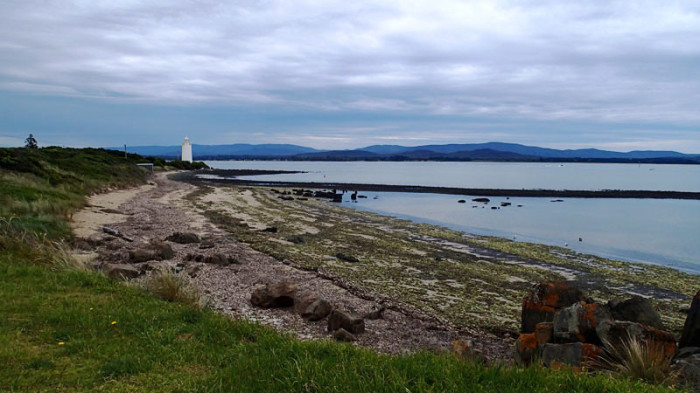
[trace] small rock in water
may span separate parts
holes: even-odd
[[[458,203],[466,203],[466,200],[458,200]]]

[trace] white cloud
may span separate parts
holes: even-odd
[[[242,103],[330,111],[396,112],[554,121],[661,122],[688,126],[700,123],[698,59],[700,55],[700,5],[694,1],[601,2],[440,0],[424,1],[243,1],[229,2],[53,1],[24,0],[0,2],[0,90],[21,91],[53,95],[157,103],[237,105]]]

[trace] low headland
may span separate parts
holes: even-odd
[[[565,280],[599,303],[639,295],[651,300],[667,330],[679,336],[700,278],[663,267],[617,262],[549,246],[478,236],[345,208],[285,187],[227,183],[193,178],[188,171],[171,177],[167,171],[150,176],[135,166],[144,158],[99,150],[54,148],[48,149],[0,149],[2,213],[0,246],[0,314],[6,316],[0,324],[0,390],[11,391],[384,391],[673,391],[674,378],[648,379],[653,385],[610,371],[580,372],[567,368],[557,371],[535,364],[526,367],[513,365],[513,352],[521,325],[521,303],[536,282]],[[323,300],[341,312],[363,316],[362,329],[340,338],[328,332],[329,321],[304,319],[295,310],[303,299]],[[294,307],[267,308],[254,301],[263,289],[283,283],[296,291]],[[336,339],[353,339],[354,343],[337,343]]]

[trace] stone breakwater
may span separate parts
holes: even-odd
[[[639,198],[700,200],[700,192],[692,192],[653,190],[557,190],[535,189],[496,189],[441,187],[379,184],[347,183],[327,182],[289,182],[245,180],[236,178],[246,176],[297,173],[301,172],[285,171],[229,170],[207,170],[195,172],[186,172],[176,175],[179,180],[191,182],[205,181],[210,183],[214,183],[244,186],[260,186],[294,188],[327,189],[363,191],[424,193],[501,197],[557,197],[580,198]]]

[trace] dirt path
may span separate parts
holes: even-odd
[[[366,332],[358,336],[356,344],[391,353],[413,351],[418,349],[437,350],[451,350],[453,340],[473,341],[473,348],[490,360],[509,359],[513,343],[488,333],[470,329],[457,329],[435,317],[394,299],[389,299],[354,286],[337,277],[322,273],[300,270],[272,257],[254,250],[247,244],[239,242],[229,233],[214,225],[185,196],[196,190],[196,186],[170,180],[162,172],[154,177],[151,185],[92,198],[90,207],[74,216],[73,228],[77,236],[88,237],[100,261],[128,261],[128,252],[154,240],[162,240],[176,231],[198,233],[203,240],[201,244],[171,244],[176,256],[164,263],[172,267],[179,266],[189,273],[196,284],[202,288],[216,309],[232,317],[254,320],[284,332],[291,332],[301,339],[327,339],[331,337],[326,331],[326,321],[310,322],[304,320],[289,309],[259,309],[250,305],[250,293],[257,284],[290,280],[297,283],[300,293],[316,294],[327,300],[336,308],[361,314],[376,309],[382,305],[388,307],[383,319],[366,320]],[[236,259],[238,264],[224,266],[188,261],[188,255],[210,256],[220,254]],[[106,223],[135,240],[128,242],[96,231]],[[250,199],[241,202],[251,204]]]

